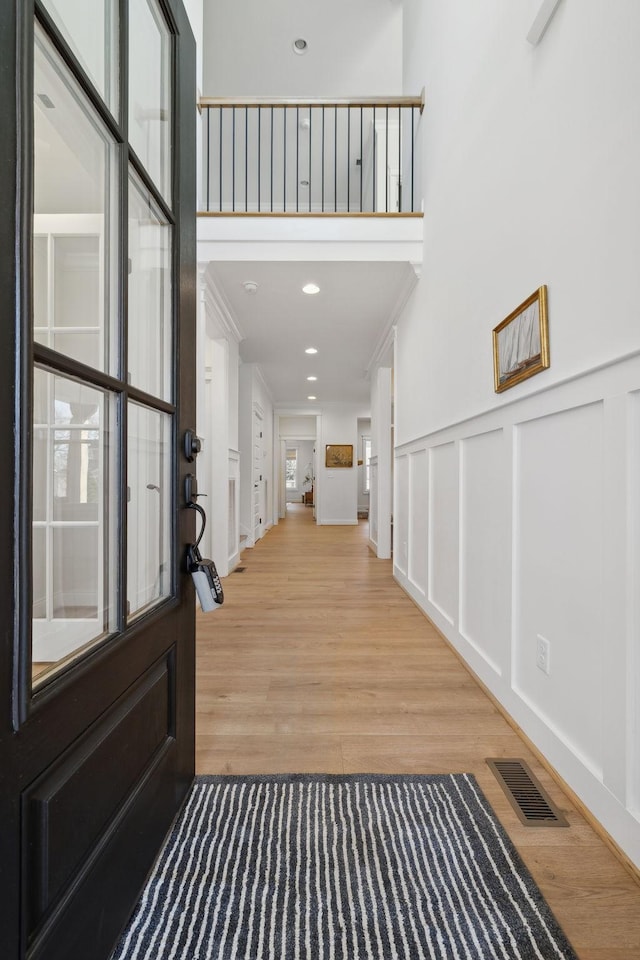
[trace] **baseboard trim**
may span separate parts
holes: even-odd
[[[566,782],[540,750],[530,739],[497,698],[479,677],[453,644],[433,621],[401,581],[394,577],[397,583],[451,651],[466,671],[481,689],[510,727],[536,758],[584,819],[608,848],[635,882],[640,886],[640,868],[630,859],[605,828]]]
[[[358,523],[357,518],[356,520],[334,519],[326,519],[322,520],[316,520],[317,525],[357,525]]]

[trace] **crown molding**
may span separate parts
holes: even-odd
[[[251,371],[255,380],[260,384],[264,391],[268,400],[273,410],[275,403],[273,392],[267,381],[263,372],[258,362],[254,361],[244,361],[240,357],[240,367]],[[257,402],[258,401],[254,401],[254,407]]]
[[[210,264],[201,265],[199,270],[202,296],[202,300],[206,307],[212,311],[226,334],[238,344],[245,339],[245,335],[235,314]]]
[[[421,275],[422,264],[412,263],[408,265],[394,305],[365,370],[366,377],[370,378],[372,371],[392,344],[395,338],[396,325]]]
[[[256,376],[265,391],[270,402],[273,408],[274,403],[274,399],[272,391],[265,378],[263,371],[258,363],[254,363],[253,365]]]

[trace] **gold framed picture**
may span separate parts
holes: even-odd
[[[547,286],[543,285],[493,329],[494,389],[498,394],[550,366],[547,303]]]
[[[349,468],[353,467],[353,445],[347,444],[332,444],[325,447],[325,467],[330,469],[339,468]]]

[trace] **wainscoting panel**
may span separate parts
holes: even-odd
[[[504,601],[510,594],[511,520],[508,497],[509,479],[505,432],[501,429],[464,439],[460,445],[460,608],[459,613],[460,633],[499,675],[509,658],[510,605]]]
[[[429,502],[428,525],[428,599],[450,624],[454,625],[458,602],[458,456],[455,443],[450,442],[433,447],[429,450]]]
[[[407,573],[408,563],[408,533],[409,463],[407,456],[401,456],[396,459],[395,466],[395,484],[393,534],[394,542],[393,551],[394,563],[405,577]]]
[[[396,515],[399,525],[393,574],[628,857],[640,869],[640,471],[640,351],[524,397],[511,390],[482,413],[396,447]],[[424,456],[428,465],[426,526],[421,508]],[[427,550],[427,596],[421,589],[421,558]]]
[[[238,451],[229,449],[228,454],[228,489],[227,512],[227,572],[231,572],[240,562],[240,552],[239,539],[240,535],[239,516],[240,464],[240,455]]]
[[[524,423],[516,427],[516,479],[514,512],[516,549],[515,604],[517,611],[513,641],[514,689],[553,726],[557,733],[600,774],[602,762],[601,726],[602,714],[603,621],[602,616],[603,537],[603,403],[595,403]],[[548,673],[536,666],[538,636],[549,643]]]
[[[427,550],[428,512],[428,458],[426,450],[421,450],[412,453],[409,458],[409,513],[411,520],[409,531],[408,551],[409,551],[408,577],[413,586],[424,596],[426,596],[427,584]]]
[[[378,462],[377,457],[372,457],[370,463],[370,491],[369,514],[369,535],[370,543],[374,552],[377,552],[378,534]]]

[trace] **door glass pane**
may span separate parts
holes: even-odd
[[[53,240],[53,317],[51,346],[56,350],[94,367],[100,367],[102,363],[100,352],[100,267],[99,238],[95,236],[55,236]]]
[[[59,29],[77,59],[113,113],[117,113],[118,101],[117,77],[118,73],[118,0],[43,0],[44,5]]]
[[[156,0],[130,0],[129,7],[129,142],[164,197],[170,202],[171,178],[171,108],[172,96],[171,73],[171,36]]]
[[[127,580],[128,613],[130,618],[138,616],[171,592],[171,416],[130,402],[128,412],[128,461]]]
[[[34,340],[94,367],[116,374],[117,242],[117,147],[41,31],[37,29],[35,55],[34,260]]]
[[[128,361],[130,382],[149,393],[167,400],[171,398],[172,298],[171,291],[171,230],[138,178],[132,174],[129,183],[129,267],[128,290]]]
[[[35,675],[42,677],[115,629],[116,569],[108,558],[115,556],[114,519],[111,515],[109,493],[114,487],[114,462],[115,438],[111,432],[115,422],[112,397],[102,391],[36,367],[34,374],[36,395],[33,450],[34,482],[33,562],[33,633],[32,656]]]

